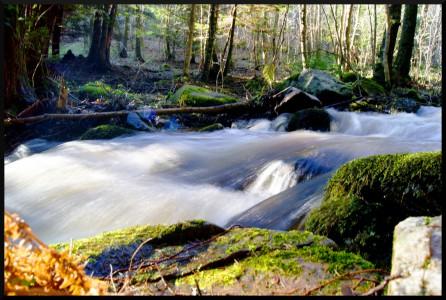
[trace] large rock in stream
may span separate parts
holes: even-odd
[[[442,156],[440,151],[434,152],[423,152],[404,154],[396,154],[376,155],[353,160],[341,166],[331,178],[327,186],[321,206],[311,212],[305,224],[306,229],[318,234],[328,236],[346,250],[361,254],[366,258],[384,267],[390,265],[394,227],[401,221],[410,216],[436,216],[441,214],[443,204],[441,172]]]
[[[72,253],[81,257],[87,264],[85,269],[87,274],[108,280],[112,267],[115,287],[120,290],[127,274],[132,279],[124,289],[124,294],[139,295],[263,295],[282,294],[287,295],[318,294],[329,295],[340,294],[346,286],[351,287],[353,293],[361,293],[373,287],[371,281],[357,279],[352,277],[335,278],[337,274],[354,270],[358,271],[372,269],[374,265],[357,255],[333,249],[334,243],[325,237],[302,231],[278,231],[255,228],[232,227],[227,230],[199,220],[170,225],[136,226],[102,234],[89,238],[72,242]],[[373,280],[381,280],[380,275],[369,271],[364,272],[361,276]],[[69,243],[51,246],[59,250],[69,250]],[[322,283],[334,278],[333,283],[317,288]],[[127,273],[131,264],[132,273]],[[109,291],[114,292],[111,284]]]
[[[392,280],[389,284],[387,295],[442,295],[442,224],[441,217],[432,217],[410,217],[401,222],[395,227],[393,247],[391,276],[399,275],[403,277]]]
[[[290,85],[298,88],[304,90],[304,91],[317,97],[321,101],[323,105],[327,105],[349,100],[353,95],[352,90],[345,84],[324,71],[311,69],[307,69],[302,72],[298,77],[297,81],[291,81]]]

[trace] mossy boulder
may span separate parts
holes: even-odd
[[[218,130],[220,130],[224,129],[224,126],[220,123],[217,123],[206,126],[198,130],[200,132],[210,132]]]
[[[205,88],[191,85],[184,85],[179,89],[171,96],[168,99],[169,102],[172,102],[181,106],[195,106],[199,107],[204,106],[213,106],[227,104],[237,102],[237,98],[227,95],[211,91]]]
[[[331,118],[328,112],[323,109],[315,108],[311,108],[307,109],[301,110],[293,114],[289,122],[286,131],[292,131],[300,129],[303,129],[319,131],[330,131],[330,126]]]
[[[104,124],[106,125],[100,125],[96,127],[88,129],[80,138],[80,140],[105,139],[109,139],[126,134],[130,134],[134,132],[133,131],[129,129],[114,125]]]
[[[421,153],[377,155],[354,160],[339,168],[328,183],[321,206],[310,213],[304,227],[315,233],[325,235],[332,239],[346,250],[361,254],[366,258],[380,265],[389,266],[392,250],[393,230],[397,223],[410,216],[435,216],[441,214],[442,202],[441,191],[442,187],[441,174],[441,152],[419,152]]]
[[[360,80],[354,82],[353,85],[353,89],[354,93],[359,95],[366,96],[376,97],[377,96],[385,96],[386,94],[385,88],[380,84],[372,79],[365,78],[361,78]]]
[[[348,100],[352,98],[353,94],[351,87],[338,80],[334,77],[328,73],[320,70],[306,69],[299,76],[297,82],[292,80],[291,85],[303,90],[306,92],[315,96],[325,105],[333,104],[339,102]]]
[[[171,291],[177,294],[191,294],[198,285],[202,294],[224,295],[231,294],[262,294],[285,293],[290,290],[295,290],[290,294],[301,294],[325,281],[334,278],[338,273],[374,268],[373,264],[354,254],[336,250],[333,242],[327,238],[303,231],[294,231],[285,232],[254,228],[241,228],[235,227],[225,230],[217,226],[198,220],[169,225],[147,226],[136,226],[99,235],[91,238],[74,241],[72,245],[72,253],[87,261],[87,273],[93,276],[106,277],[110,275],[110,264],[114,270],[120,270],[121,275],[116,274],[115,279],[126,276],[131,260],[134,267],[146,263],[145,267],[131,273],[128,291],[133,294],[169,295],[168,289],[159,289],[160,285],[168,284]],[[347,277],[333,280],[333,283],[314,291],[314,294],[340,294],[342,285],[346,284],[353,285],[357,280]],[[357,285],[355,292],[362,292],[372,287],[369,281],[364,280]],[[368,279],[379,280],[380,276],[375,273],[366,272],[362,275]],[[68,250],[70,246],[66,243],[51,246],[58,250]],[[279,284],[271,284],[272,281],[287,282],[287,289]],[[155,260],[156,266],[152,263],[152,268],[147,265]],[[138,247],[138,253],[132,255]]]

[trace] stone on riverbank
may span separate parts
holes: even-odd
[[[442,292],[442,225],[441,216],[438,217],[410,217],[401,222],[395,227],[393,247],[391,276],[401,275],[403,278],[392,280],[389,284],[387,295],[436,295],[440,296]]]
[[[200,221],[190,221],[173,225],[137,226],[102,234],[91,238],[73,241],[72,254],[81,256],[88,263],[86,269],[90,275],[94,270],[93,276],[110,276],[110,263],[114,270],[123,269],[122,274],[127,271],[134,251],[143,241],[147,241],[133,258],[132,265],[138,266],[148,259],[152,261],[157,260],[157,267],[145,268],[133,273],[127,290],[132,294],[168,295],[173,294],[165,287],[164,280],[169,286],[171,291],[177,294],[194,294],[198,285],[202,294],[224,295],[289,294],[302,294],[341,273],[354,270],[372,269],[374,265],[357,255],[333,249],[335,243],[324,237],[301,231],[291,231],[285,232],[254,228],[242,228],[234,227],[227,231],[214,225]],[[315,290],[312,294],[321,294],[332,295],[341,293],[342,286],[356,284],[357,280],[347,277],[333,280],[332,283]],[[363,280],[353,292],[363,292],[371,288],[371,283]],[[381,279],[377,273],[365,271],[361,276],[375,280]],[[58,250],[69,249],[69,243],[52,246]],[[116,273],[115,280],[122,276]]]

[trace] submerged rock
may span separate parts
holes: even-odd
[[[328,112],[322,109],[314,108],[308,108],[310,109],[305,109],[297,112],[292,116],[289,122],[287,127],[287,131],[292,131],[300,129],[314,130],[319,131],[330,131],[330,126],[331,118]]]
[[[396,224],[409,216],[420,215],[434,216],[440,214],[443,202],[441,195],[442,186],[441,175],[441,152],[418,152],[420,153],[377,155],[353,160],[345,164],[337,170],[327,185],[322,205],[311,212],[305,224],[305,229],[316,233],[328,236],[345,249],[356,253],[360,253],[372,261],[384,266],[389,265],[391,256],[393,231]]]
[[[321,70],[307,69],[302,72],[299,77],[297,81],[291,82],[292,86],[299,88],[310,94],[314,95],[325,105],[337,103],[337,102],[349,100],[353,95],[352,90],[346,85],[329,74]]]
[[[178,89],[175,94],[168,98],[168,102],[169,101],[173,102],[182,106],[197,106],[199,107],[204,106],[211,106],[220,105],[237,102],[237,98],[227,95],[215,92],[205,88],[191,85],[185,85]]]
[[[393,247],[391,276],[400,275],[404,277],[390,281],[388,289],[387,295],[442,295],[442,226],[441,216],[437,217],[410,217],[401,222],[395,227]]]
[[[129,129],[114,125],[110,125],[106,124],[108,125],[101,125],[94,128],[89,128],[80,138],[80,140],[103,139],[109,139],[126,134],[130,134],[134,132],[133,131]]]
[[[87,270],[92,276],[107,277],[110,273],[110,263],[114,271],[119,270],[114,278],[122,278],[128,270],[131,258],[138,244],[142,246],[133,259],[132,266],[147,265],[137,271],[133,268],[128,290],[132,294],[168,295],[170,290],[177,294],[191,294],[198,285],[202,294],[225,295],[238,295],[302,294],[343,272],[373,268],[373,264],[354,254],[334,250],[335,244],[325,237],[302,231],[291,231],[285,232],[254,228],[242,228],[234,227],[226,230],[203,221],[190,221],[173,225],[137,226],[102,234],[91,238],[74,241],[72,245],[72,253],[88,261]],[[340,293],[341,285],[357,283],[350,278],[339,278],[322,288],[314,290],[313,294],[324,294],[331,295]],[[353,292],[362,292],[372,287],[370,282],[365,280],[356,285]],[[374,280],[381,280],[377,273],[365,273],[361,276]],[[68,250],[69,244],[59,244],[52,246],[58,250]],[[166,282],[170,288],[165,288]]]

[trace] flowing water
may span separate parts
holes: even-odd
[[[423,107],[415,114],[404,113],[389,115],[370,113],[339,112],[333,109],[328,110],[332,117],[331,132],[325,133],[302,130],[288,133],[283,131],[289,116],[285,114],[272,121],[258,120],[236,122],[231,128],[209,133],[188,133],[172,132],[144,133],[107,140],[73,141],[56,145],[42,140],[32,141],[20,146],[13,154],[5,158],[5,208],[21,215],[44,241],[50,243],[90,236],[101,232],[139,224],[167,224],[189,219],[201,218],[222,226],[234,223],[279,229],[294,228],[310,209],[320,202],[324,185],[332,173],[342,164],[354,158],[383,153],[441,150],[441,108]]]

